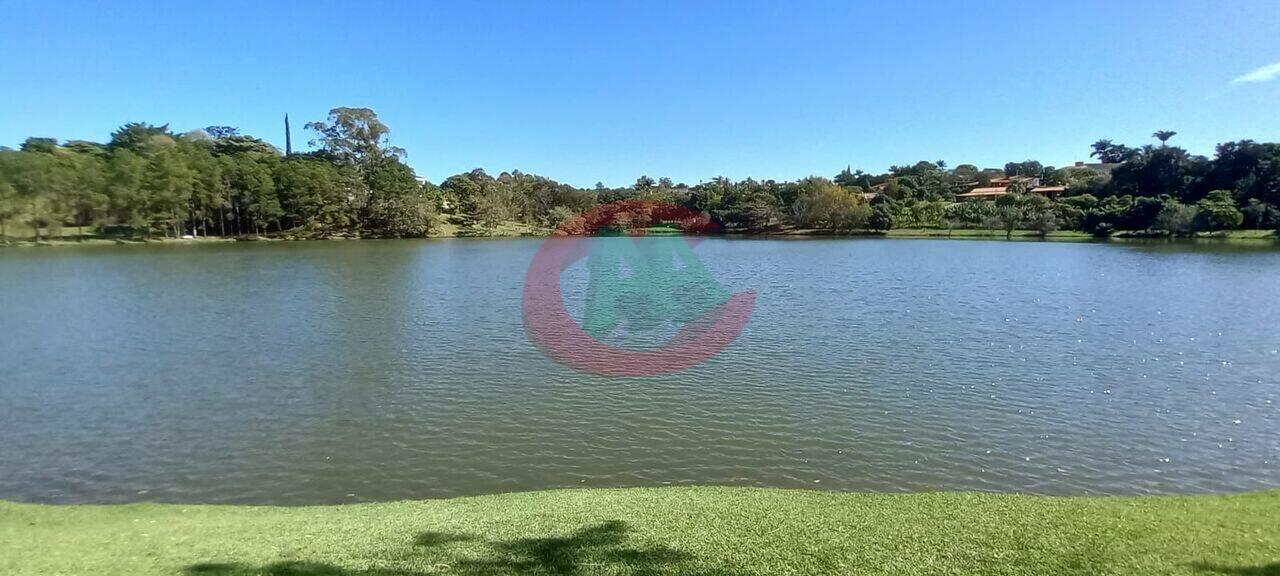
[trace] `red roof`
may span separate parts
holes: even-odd
[[[994,195],[1002,195],[1007,193],[1007,187],[990,187],[986,188],[976,188],[969,192],[957,195],[957,197],[991,196]]]

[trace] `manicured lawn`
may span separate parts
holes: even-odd
[[[711,487],[533,492],[447,500],[300,508],[162,505],[92,506],[49,506],[0,503],[0,574],[280,576],[503,575],[697,575],[701,576],[847,574],[1090,574],[1211,574],[1257,576],[1280,574],[1280,491],[1224,496],[1107,498],[1059,498],[965,493],[864,494]]]

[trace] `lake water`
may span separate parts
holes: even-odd
[[[461,240],[264,243],[0,251],[0,499],[46,502],[326,503],[440,497],[547,488],[718,484],[870,491],[983,490],[1062,494],[1123,494],[1239,491],[1280,485],[1280,250],[1187,244],[1139,245],[861,239],[706,239],[694,251],[724,288],[757,294],[751,321],[725,351],[690,369],[662,376],[613,378],[578,372],[552,361],[530,342],[521,317],[521,288],[540,239]],[[565,299],[578,314],[587,276],[581,263],[564,274]]]

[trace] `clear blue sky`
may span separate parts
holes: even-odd
[[[11,2],[0,7],[0,145],[17,146],[27,135],[104,141],[115,127],[127,121],[167,122],[179,132],[218,123],[232,125],[283,147],[282,118],[287,111],[294,122],[296,145],[309,139],[301,126],[337,106],[368,106],[378,112],[418,173],[434,181],[479,166],[493,173],[517,168],[581,186],[628,184],[641,174],[693,183],[719,175],[781,179],[834,174],[846,165],[873,171],[922,159],[993,166],[1028,158],[1059,166],[1086,157],[1089,143],[1104,137],[1132,145],[1147,144],[1154,129],[1178,130],[1174,143],[1207,155],[1220,140],[1280,140],[1280,67],[1257,69],[1280,61],[1280,1],[1105,1],[1064,7],[1050,2],[973,2],[957,7],[938,2],[635,2],[336,3],[320,2]]]

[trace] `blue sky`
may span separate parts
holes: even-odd
[[[104,141],[115,127],[127,121],[167,122],[179,132],[212,124],[231,124],[283,147],[282,116],[291,114],[296,144],[308,140],[301,126],[337,106],[367,106],[378,112],[418,173],[434,181],[474,167],[539,173],[579,186],[628,184],[641,174],[693,183],[716,176],[792,179],[812,174],[831,176],[847,165],[873,172],[923,159],[991,166],[1029,158],[1058,166],[1086,158],[1089,143],[1103,137],[1133,145],[1148,143],[1157,128],[1179,131],[1172,142],[1206,155],[1224,139],[1280,140],[1280,65],[1280,35],[1280,1],[1184,1],[1083,3],[971,2],[953,6],[938,2],[462,2],[456,3],[196,2],[5,2],[0,38],[0,145],[17,146],[27,135]]]

